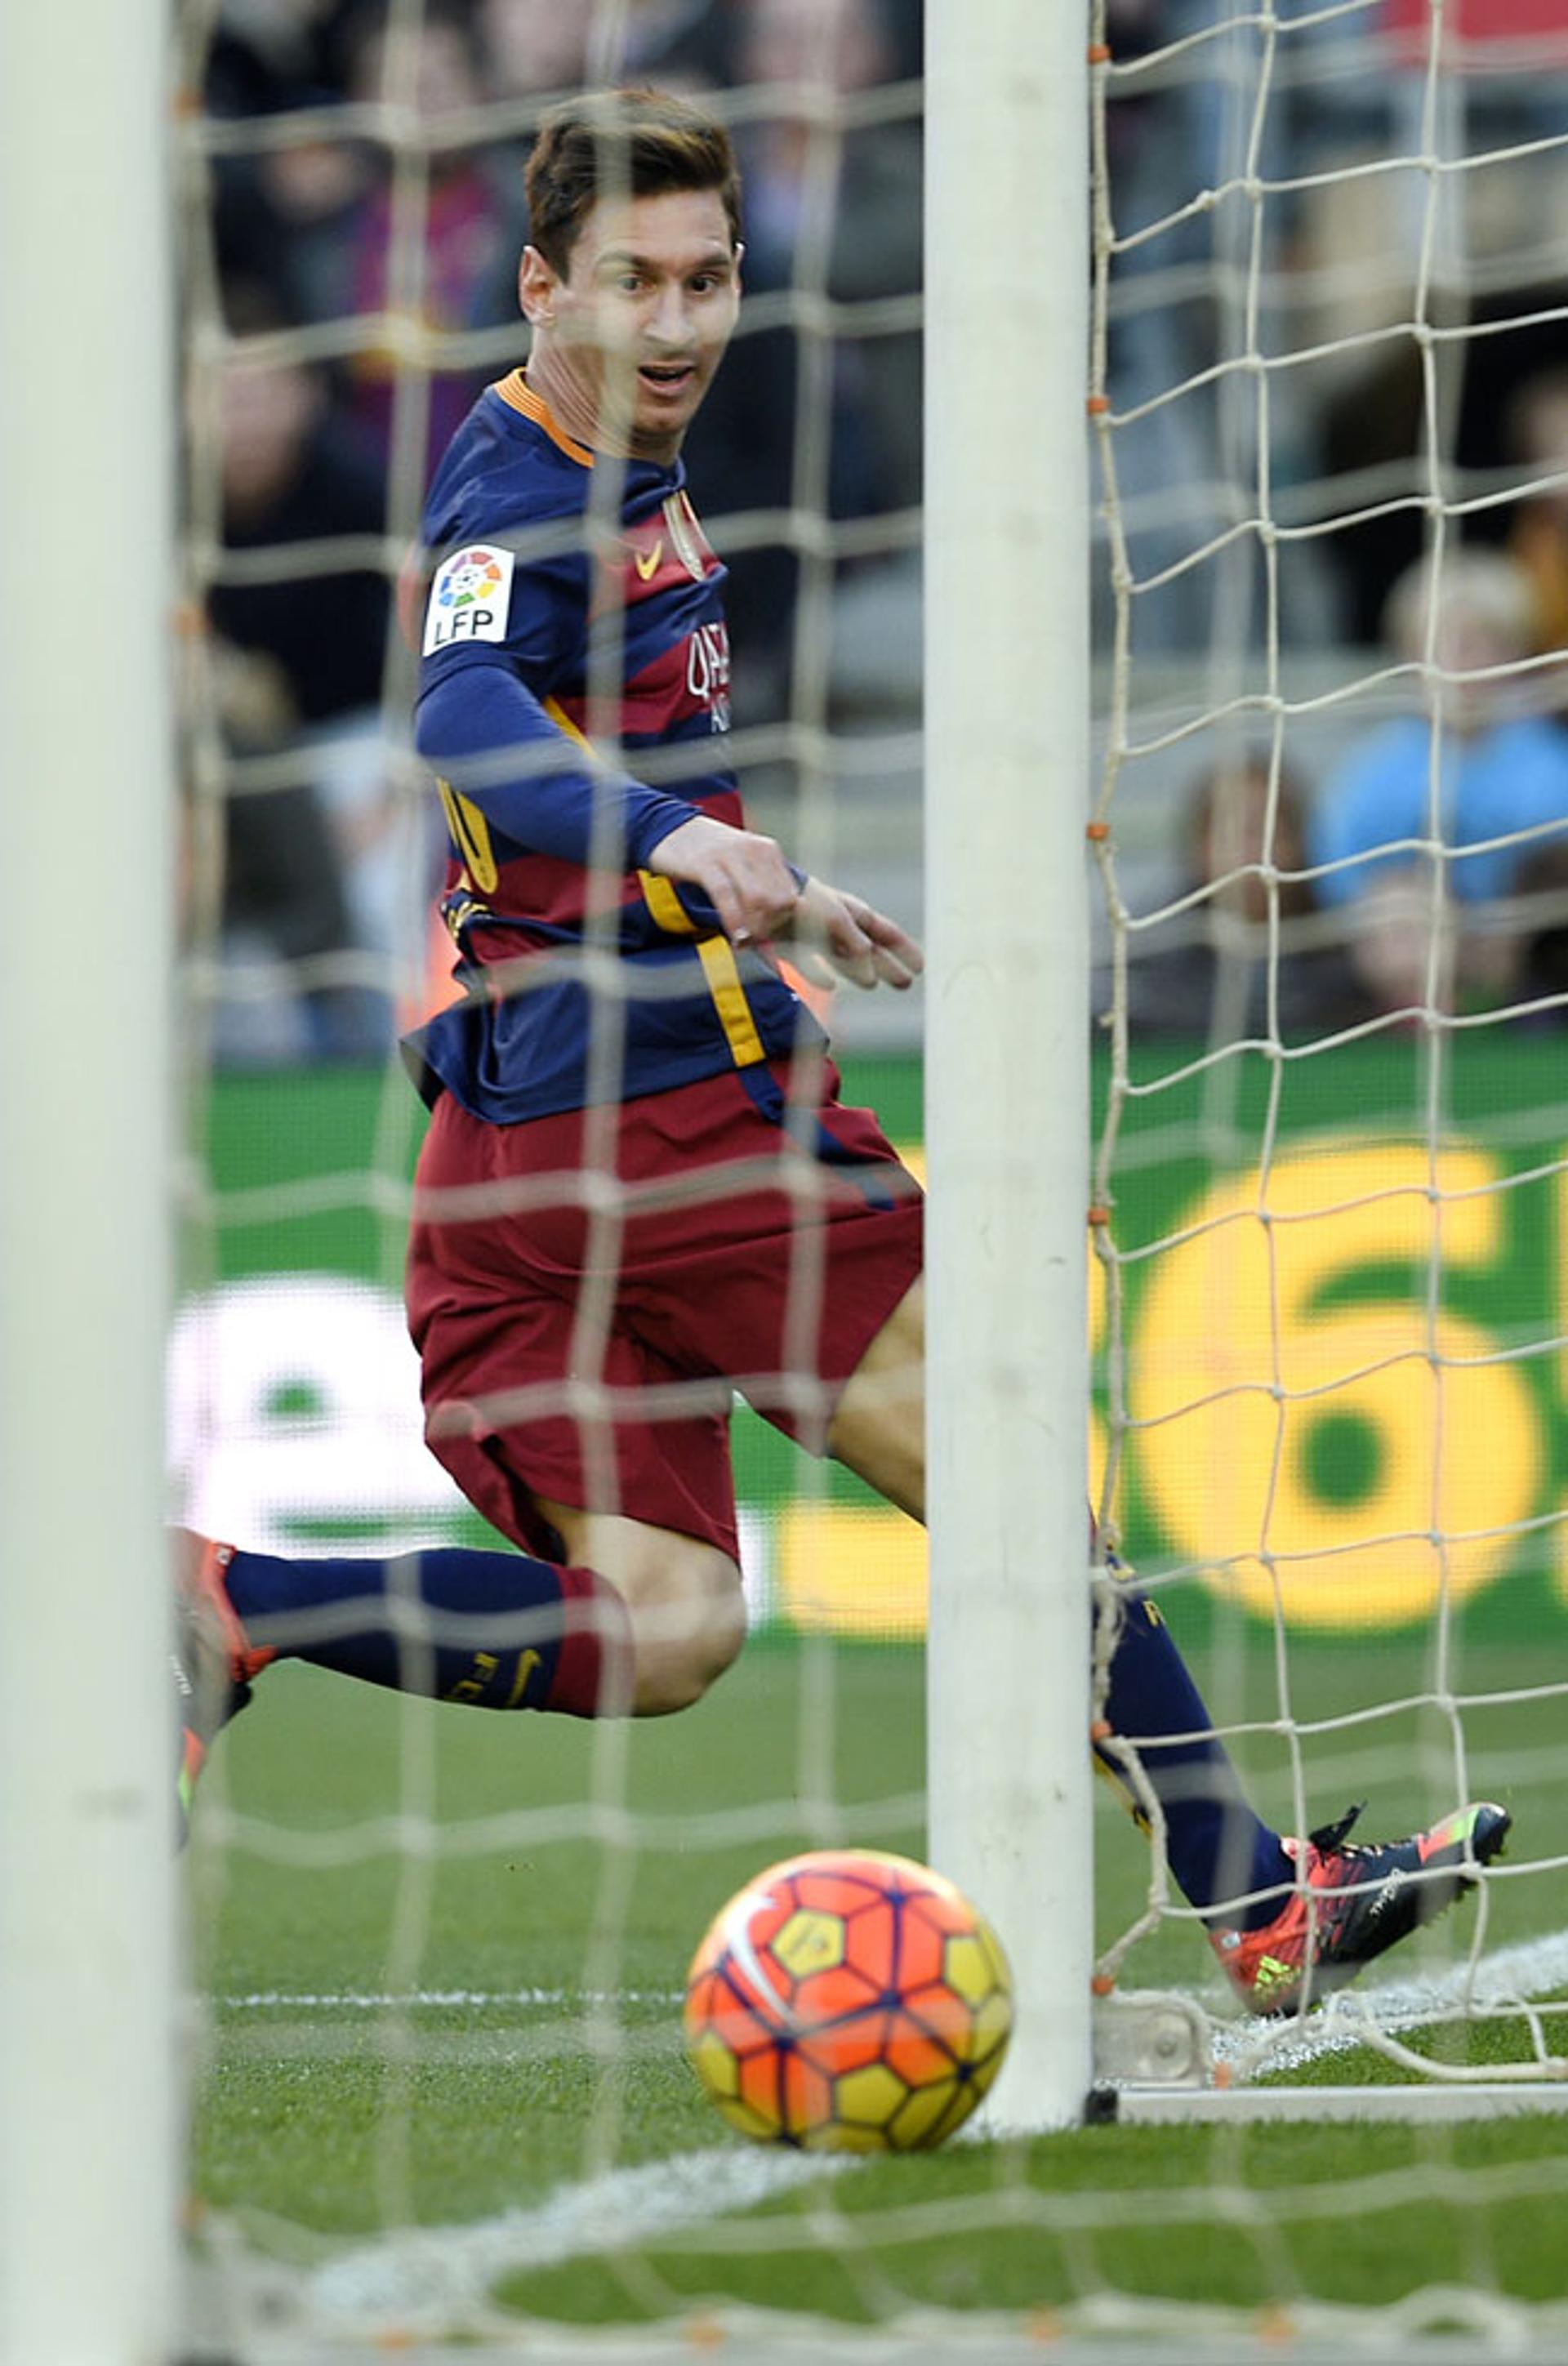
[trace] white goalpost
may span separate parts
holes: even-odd
[[[928,1655],[930,1837],[933,1861],[986,1902],[1013,1957],[1020,2022],[996,2110],[1000,2120],[1036,2126],[1077,2124],[1090,2084],[1091,1914],[1085,1262],[1089,1116],[1088,946],[1084,842],[1089,700],[1086,434],[1087,51],[1076,12],[1027,0],[934,0],[927,12],[925,713],[927,932],[931,968],[925,1062],[930,1169],[928,1470],[931,1577]]]
[[[165,1633],[162,1370],[168,1303],[169,927],[174,870],[169,670],[171,490],[169,234],[164,196],[165,14],[155,0],[86,0],[83,6],[0,11],[0,705],[5,717],[3,1001],[7,1023],[6,1153],[0,1166],[0,1543],[6,1618],[0,1664],[0,2356],[25,2366],[161,2366],[173,2343],[176,2101],[172,1860],[174,1759]]]

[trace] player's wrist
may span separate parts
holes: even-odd
[[[684,876],[692,860],[715,840],[715,834],[727,827],[689,807],[684,814],[660,817],[668,824],[647,842],[640,857],[641,866],[658,874],[671,877]]]
[[[679,839],[685,849],[702,842],[701,831],[695,839],[688,835],[694,825],[703,825],[707,818],[682,800],[656,792],[646,792],[650,801],[631,838],[629,850],[634,866],[661,875],[675,875],[669,867],[672,861],[679,864],[683,848],[671,845]]]

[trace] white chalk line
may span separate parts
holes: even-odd
[[[746,2209],[851,2165],[849,2160],[739,2146],[681,2154],[637,2168],[611,2171],[557,2191],[533,2209],[519,2208],[471,2225],[405,2230],[358,2248],[315,2270],[310,2280],[310,2302],[331,2316],[430,2326],[460,2321],[508,2274],[549,2267],[586,2255],[635,2248],[660,2236]]]
[[[381,1993],[349,1990],[295,1991],[274,1989],[214,1994],[207,2000],[215,2011],[293,2012],[337,2011],[392,2013],[401,2011],[460,2011],[543,2007],[554,2010],[615,2004],[667,2008],[682,2001],[682,1992],[674,1989],[624,1989],[609,1991],[561,1987],[526,1986],[504,1989],[435,1989]]]
[[[409,2331],[471,2320],[502,2278],[607,2251],[635,2249],[665,2235],[748,2209],[821,2177],[854,2169],[856,2160],[736,2145],[678,2155],[639,2167],[616,2169],[556,2190],[544,2202],[466,2225],[401,2229],[341,2254],[309,2275],[304,2306],[339,2323],[395,2325]],[[1505,1948],[1443,1971],[1337,1998],[1302,2027],[1279,2034],[1255,2020],[1214,2025],[1214,2047],[1221,2061],[1258,2055],[1260,2040],[1268,2040],[1268,2067],[1296,2067],[1362,2041],[1369,2024],[1392,2033],[1472,2003],[1495,2007],[1550,1995],[1568,1983],[1568,1930]],[[437,1989],[399,1998],[351,1992],[254,1991],[220,2000],[238,2010],[395,2009],[417,2005],[432,2009],[581,2003],[583,1993],[557,1988],[511,1990]],[[674,2003],[673,1991],[627,1992],[646,2003]]]
[[[1357,2043],[1356,2030],[1348,2024],[1369,2018],[1388,2030],[1462,2008],[1469,2000],[1490,2008],[1548,1995],[1557,1987],[1568,1988],[1568,1931],[1495,1950],[1472,1966],[1467,1958],[1438,1974],[1362,1987],[1333,1998],[1300,2029],[1247,2020],[1216,2023],[1214,2048],[1217,2058],[1231,2061],[1256,2049],[1261,2036],[1273,2035],[1269,2059],[1280,2067],[1306,2062]],[[509,1989],[421,1989],[402,1992],[262,1989],[214,1994],[208,2001],[221,2011],[295,2013],[327,2011],[376,2013],[524,2009],[558,2011],[611,2005],[669,2010],[682,2003],[682,1991],[672,1989],[625,1989],[610,1991],[531,1985]]]

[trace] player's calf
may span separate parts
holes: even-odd
[[[739,1569],[723,1551],[682,1536],[628,1522],[560,1513],[574,1539],[603,1547],[615,1569],[550,1562],[520,1554],[438,1548],[400,1556],[289,1560],[212,1544],[186,1531],[176,1532],[178,1617],[174,1670],[180,1711],[179,1799],[184,1818],[213,1735],[249,1700],[252,1678],[273,1659],[295,1658],[376,1684],[493,1711],[536,1710],[581,1717],[667,1714],[693,1704],[733,1661],[745,1637]]]

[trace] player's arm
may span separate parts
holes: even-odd
[[[481,810],[491,827],[521,848],[582,865],[591,861],[608,800],[616,861],[632,869],[645,865],[657,843],[696,817],[690,804],[604,766],[563,731],[510,662],[477,659],[435,670],[421,693],[415,719],[415,742],[422,758]]]
[[[916,941],[895,922],[862,899],[796,871],[773,839],[696,814],[663,836],[643,859],[645,867],[677,883],[695,886],[710,900],[732,942],[754,946],[766,956],[774,940],[788,940],[815,980],[828,984],[836,974],[867,988],[883,982],[900,990],[908,987],[924,964]]]

